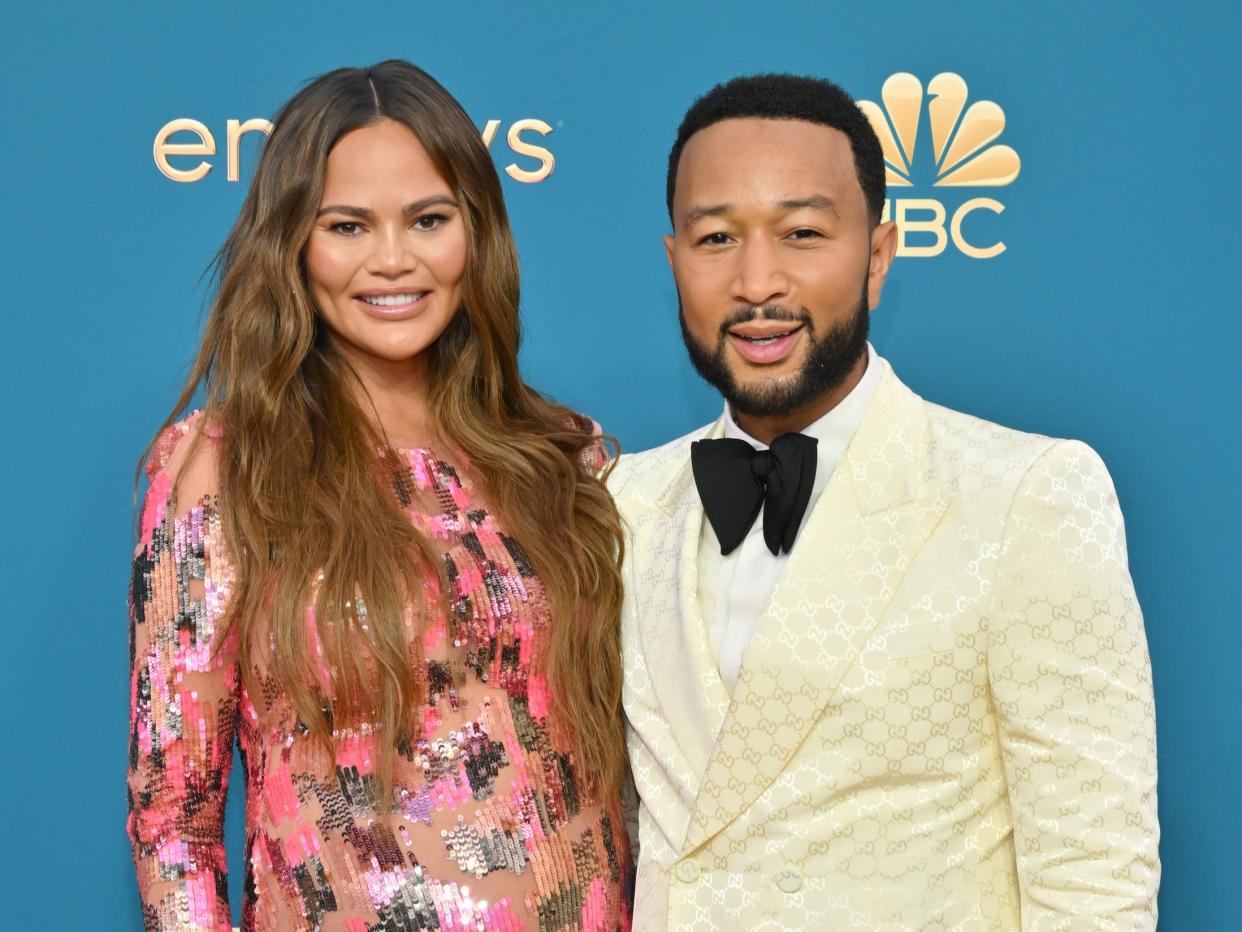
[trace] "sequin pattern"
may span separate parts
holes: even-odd
[[[222,823],[235,738],[245,758],[247,843],[243,930],[378,932],[414,930],[628,930],[632,874],[624,825],[606,810],[583,799],[572,759],[553,745],[547,724],[548,688],[535,663],[547,634],[548,612],[540,584],[518,542],[504,533],[458,470],[427,449],[401,452],[409,467],[393,489],[412,519],[441,549],[451,589],[449,617],[432,618],[424,635],[429,695],[421,736],[397,762],[395,812],[382,814],[376,805],[372,737],[367,729],[336,733],[336,766],[299,725],[289,703],[261,670],[254,671],[262,689],[247,690],[231,643],[217,644],[217,629],[233,585],[209,469],[188,468],[176,506],[170,496],[182,449],[201,415],[193,415],[164,433],[152,458],[131,585],[131,717],[128,824],[147,929],[230,930]]]

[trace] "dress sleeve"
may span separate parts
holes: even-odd
[[[610,464],[613,458],[607,446],[601,425],[593,419],[585,419],[589,421],[594,439],[581,453],[581,460],[586,469],[593,474],[598,475]]]
[[[997,712],[1012,814],[1024,932],[1039,930],[1153,930],[1156,922],[1156,897],[1159,879],[1155,728],[1150,664],[1142,617],[1128,570],[1124,528],[1112,482],[1100,458],[1082,443],[1062,442],[1051,447],[1030,469],[1013,501],[1003,541],[990,622],[988,657],[989,680]]]
[[[132,847],[145,926],[149,930],[228,932],[231,928],[223,831],[223,816],[238,713],[239,676],[234,650],[214,650],[226,595],[230,591],[231,571],[222,554],[219,518],[210,474],[213,442],[205,436],[193,463],[184,471],[174,500],[172,492],[184,446],[190,446],[186,421],[161,436],[147,470],[149,486],[143,508],[130,588],[130,720],[127,828]]]

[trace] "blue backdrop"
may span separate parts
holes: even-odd
[[[4,745],[0,927],[16,929],[116,930],[140,927],[124,825],[127,692],[126,600],[134,459],[164,416],[185,373],[202,319],[202,272],[236,216],[263,134],[242,136],[229,181],[228,121],[269,116],[306,78],[337,66],[406,56],[429,70],[460,98],[481,129],[499,119],[492,145],[498,164],[537,173],[548,157],[513,150],[538,145],[556,164],[544,181],[504,181],[524,266],[525,366],[529,381],[600,420],[631,451],[651,446],[714,417],[719,402],[685,362],[662,244],[665,155],[682,112],[699,92],[736,73],[783,69],[832,77],[856,95],[877,101],[889,75],[954,73],[1006,114],[1001,142],[1020,155],[1021,174],[1001,187],[938,187],[925,105],[910,169],[912,185],[891,192],[914,222],[952,215],[972,197],[1003,205],[964,216],[959,239],[968,246],[1006,245],[993,259],[969,258],[949,235],[940,254],[899,258],[873,322],[874,341],[907,383],[926,397],[1018,428],[1088,440],[1110,464],[1127,518],[1132,569],[1146,615],[1158,706],[1163,871],[1162,930],[1242,929],[1237,668],[1242,647],[1233,578],[1239,567],[1239,498],[1227,476],[1239,457],[1237,353],[1242,335],[1237,311],[1239,12],[1224,3],[1030,4],[754,4],[628,2],[588,11],[557,3],[410,3],[36,4],[28,0],[0,10],[4,184],[2,361],[7,533],[0,569],[6,601],[0,681]],[[216,143],[214,156],[169,156],[174,171],[211,164],[201,181],[173,181],[157,168],[152,149],[159,130],[179,118],[201,121]],[[230,855],[240,860],[240,794],[235,787],[229,818]],[[909,235],[908,248],[937,246],[936,230]],[[540,119],[551,132],[523,129],[509,146],[511,126]],[[184,131],[168,142],[202,142]]]

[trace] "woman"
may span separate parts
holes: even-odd
[[[280,111],[236,225],[221,252],[219,287],[188,384],[151,451],[131,595],[130,833],[148,929],[230,929],[221,825],[235,734],[246,761],[247,873],[243,928],[263,930],[628,928],[628,848],[616,801],[624,765],[618,647],[620,527],[615,510],[595,471],[603,462],[590,424],[528,389],[518,373],[518,272],[497,174],[475,127],[453,98],[425,73],[403,61],[331,72],[304,88]],[[175,423],[198,388],[205,392],[205,409]]]

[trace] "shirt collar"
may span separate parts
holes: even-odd
[[[836,406],[800,432],[817,440],[817,467],[812,493],[813,501],[826,485],[838,462],[861,423],[880,380],[882,366],[878,364],[879,357],[868,341],[866,370],[858,383]],[[727,403],[724,407],[724,436],[745,441],[757,449],[766,449],[767,445],[753,438],[738,426]]]

